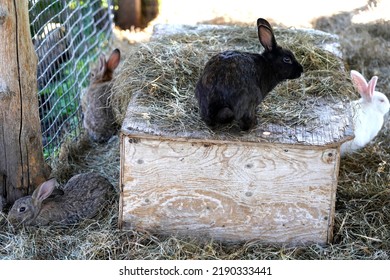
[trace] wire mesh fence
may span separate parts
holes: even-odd
[[[39,109],[45,158],[50,161],[58,154],[61,143],[67,138],[75,138],[80,135],[82,120],[80,105],[80,95],[82,90],[89,85],[89,66],[109,43],[112,31],[112,24],[113,20],[111,8],[111,0],[87,0],[83,1],[75,0],[29,0],[29,9],[30,25],[33,43],[38,57],[37,77]]]

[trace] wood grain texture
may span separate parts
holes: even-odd
[[[13,203],[17,198],[33,192],[34,188],[47,179],[50,171],[43,158],[41,132],[38,110],[37,87],[36,73],[37,59],[32,43],[29,26],[28,5],[28,0],[19,1],[5,0],[0,3],[0,196],[5,196],[8,203]]]
[[[338,169],[338,149],[303,149],[298,146],[260,143],[230,142],[211,142],[143,137],[122,134],[121,153],[121,196],[120,223],[122,228],[139,228],[162,234],[193,235],[197,237],[211,237],[218,240],[235,242],[256,239],[269,243],[325,243],[331,241],[332,237],[333,218]]]

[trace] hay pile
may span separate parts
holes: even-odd
[[[367,77],[378,75],[378,88],[384,92],[390,92],[390,67],[389,69],[390,54],[389,50],[390,46],[390,21],[381,20],[370,24],[352,24],[350,14],[346,13],[342,13],[328,18],[320,18],[315,23],[315,27],[322,30],[339,34],[344,59],[349,68],[357,70]]]
[[[2,214],[0,214],[0,259],[56,259],[101,260],[112,259],[116,260],[129,259],[147,260],[156,259],[181,260],[190,259],[212,260],[223,259],[228,260],[265,259],[294,260],[331,259],[390,259],[390,200],[389,183],[390,165],[383,161],[390,162],[389,154],[386,159],[378,156],[381,145],[377,144],[368,148],[363,153],[342,163],[337,196],[334,243],[322,246],[318,245],[288,247],[267,245],[255,240],[241,244],[221,244],[220,242],[153,235],[147,232],[126,230],[122,231],[117,228],[119,192],[111,197],[111,207],[103,210],[96,220],[88,220],[69,228],[53,227],[27,228],[16,230],[9,225]],[[74,174],[93,170],[105,174],[116,187],[119,182],[119,138],[114,138],[108,145],[91,143],[85,137],[66,145],[67,154],[55,166],[55,175],[66,180]],[[381,169],[379,173],[367,171]],[[366,160],[366,155],[372,155]]]
[[[152,41],[134,48],[122,65],[114,82],[112,102],[119,124],[125,118],[127,106],[133,94],[143,92],[142,96],[136,99],[139,105],[149,107],[147,111],[140,112],[135,118],[139,118],[166,130],[172,129],[181,131],[192,130],[204,131],[209,129],[200,119],[197,102],[194,96],[194,89],[197,81],[208,59],[219,52],[231,49],[258,53],[263,51],[258,39],[256,28],[234,26],[217,28],[208,26],[201,26],[195,28],[185,27],[168,35],[156,35]],[[327,98],[332,103],[357,98],[348,77],[343,70],[342,60],[337,55],[325,49],[324,45],[337,48],[337,38],[325,33],[304,31],[289,29],[275,29],[275,35],[278,43],[294,52],[299,62],[303,65],[305,73],[300,79],[285,81],[275,88],[259,106],[258,110],[259,126],[263,123],[279,124],[285,126],[303,125],[310,126],[315,117],[313,113],[313,106],[318,98]]]

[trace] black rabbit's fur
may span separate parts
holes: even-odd
[[[263,19],[258,19],[258,24],[259,40],[265,49],[262,54],[234,51],[226,51],[213,56],[207,63],[202,74],[197,83],[195,91],[195,95],[198,100],[201,117],[209,126],[213,127],[218,124],[231,123],[235,118],[242,130],[247,130],[256,125],[256,108],[271,90],[278,84],[284,80],[299,78],[304,69],[296,60],[292,52],[277,45],[271,27],[267,21]]]

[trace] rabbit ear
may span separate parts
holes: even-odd
[[[56,179],[54,178],[51,179],[43,183],[33,192],[32,196],[33,204],[36,206],[42,203],[44,200],[50,196],[54,189],[56,184]]]
[[[375,88],[377,83],[378,78],[377,76],[373,76],[369,82],[368,85],[368,92],[372,98],[373,94],[374,95]]]
[[[107,65],[106,60],[104,55],[101,55],[99,58],[99,74],[102,75],[105,73]]]
[[[115,49],[110,56],[107,62],[107,69],[113,72],[117,67],[118,66],[120,61],[120,57],[121,57],[119,49]]]
[[[354,70],[351,70],[351,76],[352,82],[360,95],[361,95],[362,98],[368,101],[372,100],[371,99],[369,92],[368,84],[366,80],[363,76],[363,75],[358,72]]]
[[[272,30],[272,28],[269,22],[266,20],[262,18],[258,18],[257,22],[257,26],[261,25],[265,25],[266,26],[270,29]]]
[[[257,20],[258,30],[258,34],[259,40],[262,45],[267,51],[271,51],[277,46],[276,41],[276,40],[273,33],[272,28],[268,22],[268,21],[265,20],[260,18]]]

